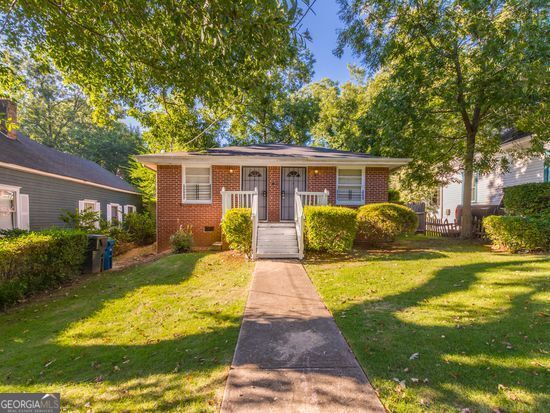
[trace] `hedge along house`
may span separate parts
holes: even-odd
[[[253,209],[253,254],[257,257],[301,257],[303,253],[303,206],[307,204],[329,204],[355,207],[368,203],[388,201],[388,179],[391,171],[407,163],[409,159],[386,158],[316,147],[309,147],[279,144],[265,144],[248,146],[215,148],[200,152],[176,152],[136,156],[141,163],[157,172],[157,246],[160,251],[169,248],[169,236],[181,227],[192,226],[195,245],[208,246],[221,240],[220,222],[226,210],[237,207],[248,207]]]
[[[132,186],[119,177],[95,163],[51,148],[32,140],[23,134],[7,126],[17,122],[17,107],[12,101],[0,98],[0,116],[2,120],[0,124],[0,229],[10,229],[17,228],[35,230],[45,229],[54,226],[66,226],[59,218],[64,211],[83,211],[87,209],[99,212],[101,217],[109,221],[117,220],[122,221],[126,213],[139,210],[141,206],[141,196]]]

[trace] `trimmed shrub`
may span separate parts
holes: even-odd
[[[525,251],[550,251],[550,216],[541,217],[499,216],[488,216],[483,221],[485,231],[490,240],[497,246],[508,250],[512,252]]]
[[[392,203],[377,203],[363,206],[359,208],[357,215],[359,233],[362,240],[372,244],[394,241],[398,235],[408,233],[414,233],[418,225],[418,219],[416,213],[406,206]]]
[[[537,215],[543,215],[550,216],[550,182],[544,183],[533,183],[520,185],[504,188],[504,194],[503,201],[505,210],[507,215],[528,216]]]
[[[84,231],[72,230],[50,230],[37,233],[31,233],[13,238],[5,238],[0,240],[0,308],[4,309],[32,293],[54,287],[66,281],[79,274],[85,258],[85,253],[87,246],[87,236]]]
[[[316,251],[325,251],[335,253],[345,252],[351,250],[357,231],[356,210],[350,208],[330,206],[306,206],[304,209],[305,223],[305,230],[306,244],[308,249]]]
[[[247,208],[234,208],[226,212],[221,224],[223,234],[230,248],[250,256],[252,243],[252,232],[251,209]]]
[[[156,225],[154,217],[145,212],[143,213],[130,213],[126,215],[122,226],[128,233],[131,241],[139,245],[147,245],[156,241]]]
[[[190,251],[193,243],[193,236],[192,229],[189,225],[185,229],[183,228],[178,229],[175,233],[170,236],[170,243],[174,252],[181,253]]]

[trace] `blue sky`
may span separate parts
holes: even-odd
[[[335,0],[317,0],[313,7],[314,15],[311,11],[302,22],[302,29],[308,29],[312,37],[312,42],[308,42],[308,47],[312,52],[316,60],[314,68],[315,70],[313,81],[317,81],[325,77],[342,82],[349,80],[349,73],[347,67],[348,63],[357,63],[358,61],[348,52],[340,59],[332,53],[337,44],[337,30],[344,27],[338,16],[339,7]]]

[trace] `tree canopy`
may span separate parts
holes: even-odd
[[[19,129],[33,139],[55,149],[73,154],[93,161],[114,173],[125,174],[129,164],[129,157],[139,152],[143,145],[139,132],[118,121],[112,121],[100,126],[92,121],[92,110],[78,87],[64,84],[59,73],[46,64],[36,62],[31,59],[21,58],[17,62],[25,81],[17,96],[19,105]]]
[[[535,150],[541,151],[548,138],[546,102],[548,98],[548,79],[546,75],[548,19],[545,1],[427,1],[397,2],[386,0],[340,0],[341,16],[347,26],[339,35],[338,55],[348,46],[359,57],[370,74],[383,77],[385,84],[374,100],[373,105],[378,123],[377,142],[386,153],[413,156],[414,160],[410,166],[411,178],[417,181],[428,180],[443,173],[448,175],[459,168],[464,170],[463,235],[469,236],[472,177],[474,170],[483,172],[496,167],[501,135],[507,128],[518,128],[534,133],[533,141]]]
[[[184,98],[189,106],[199,99],[203,104],[212,106],[243,91],[254,89],[267,71],[275,65],[284,67],[295,54],[300,35],[296,27],[303,14],[297,0],[212,0],[207,2],[160,0],[138,0],[129,2],[125,0],[97,1],[78,0],[64,1],[31,1],[4,2],[0,4],[0,23],[3,35],[3,53],[8,48],[24,49],[36,58],[49,57],[68,82],[77,84],[90,99],[98,114],[106,116],[119,106],[134,108],[148,107],[160,95],[167,92]],[[14,73],[4,60],[2,72]]]

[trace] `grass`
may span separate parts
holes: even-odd
[[[519,412],[550,411],[549,309],[550,261],[548,256],[495,253],[483,246],[451,240],[414,237],[400,242],[388,251],[356,251],[350,256],[331,260],[311,258],[306,264],[307,271],[384,403],[393,412],[456,412],[466,408],[471,412]]]
[[[235,347],[252,267],[241,259],[226,253],[193,253],[166,257],[152,263],[117,273],[108,273],[83,279],[75,285],[56,291],[52,296],[33,301],[0,315],[0,392],[60,392],[63,410],[103,412],[120,411],[218,411],[225,380]]]

